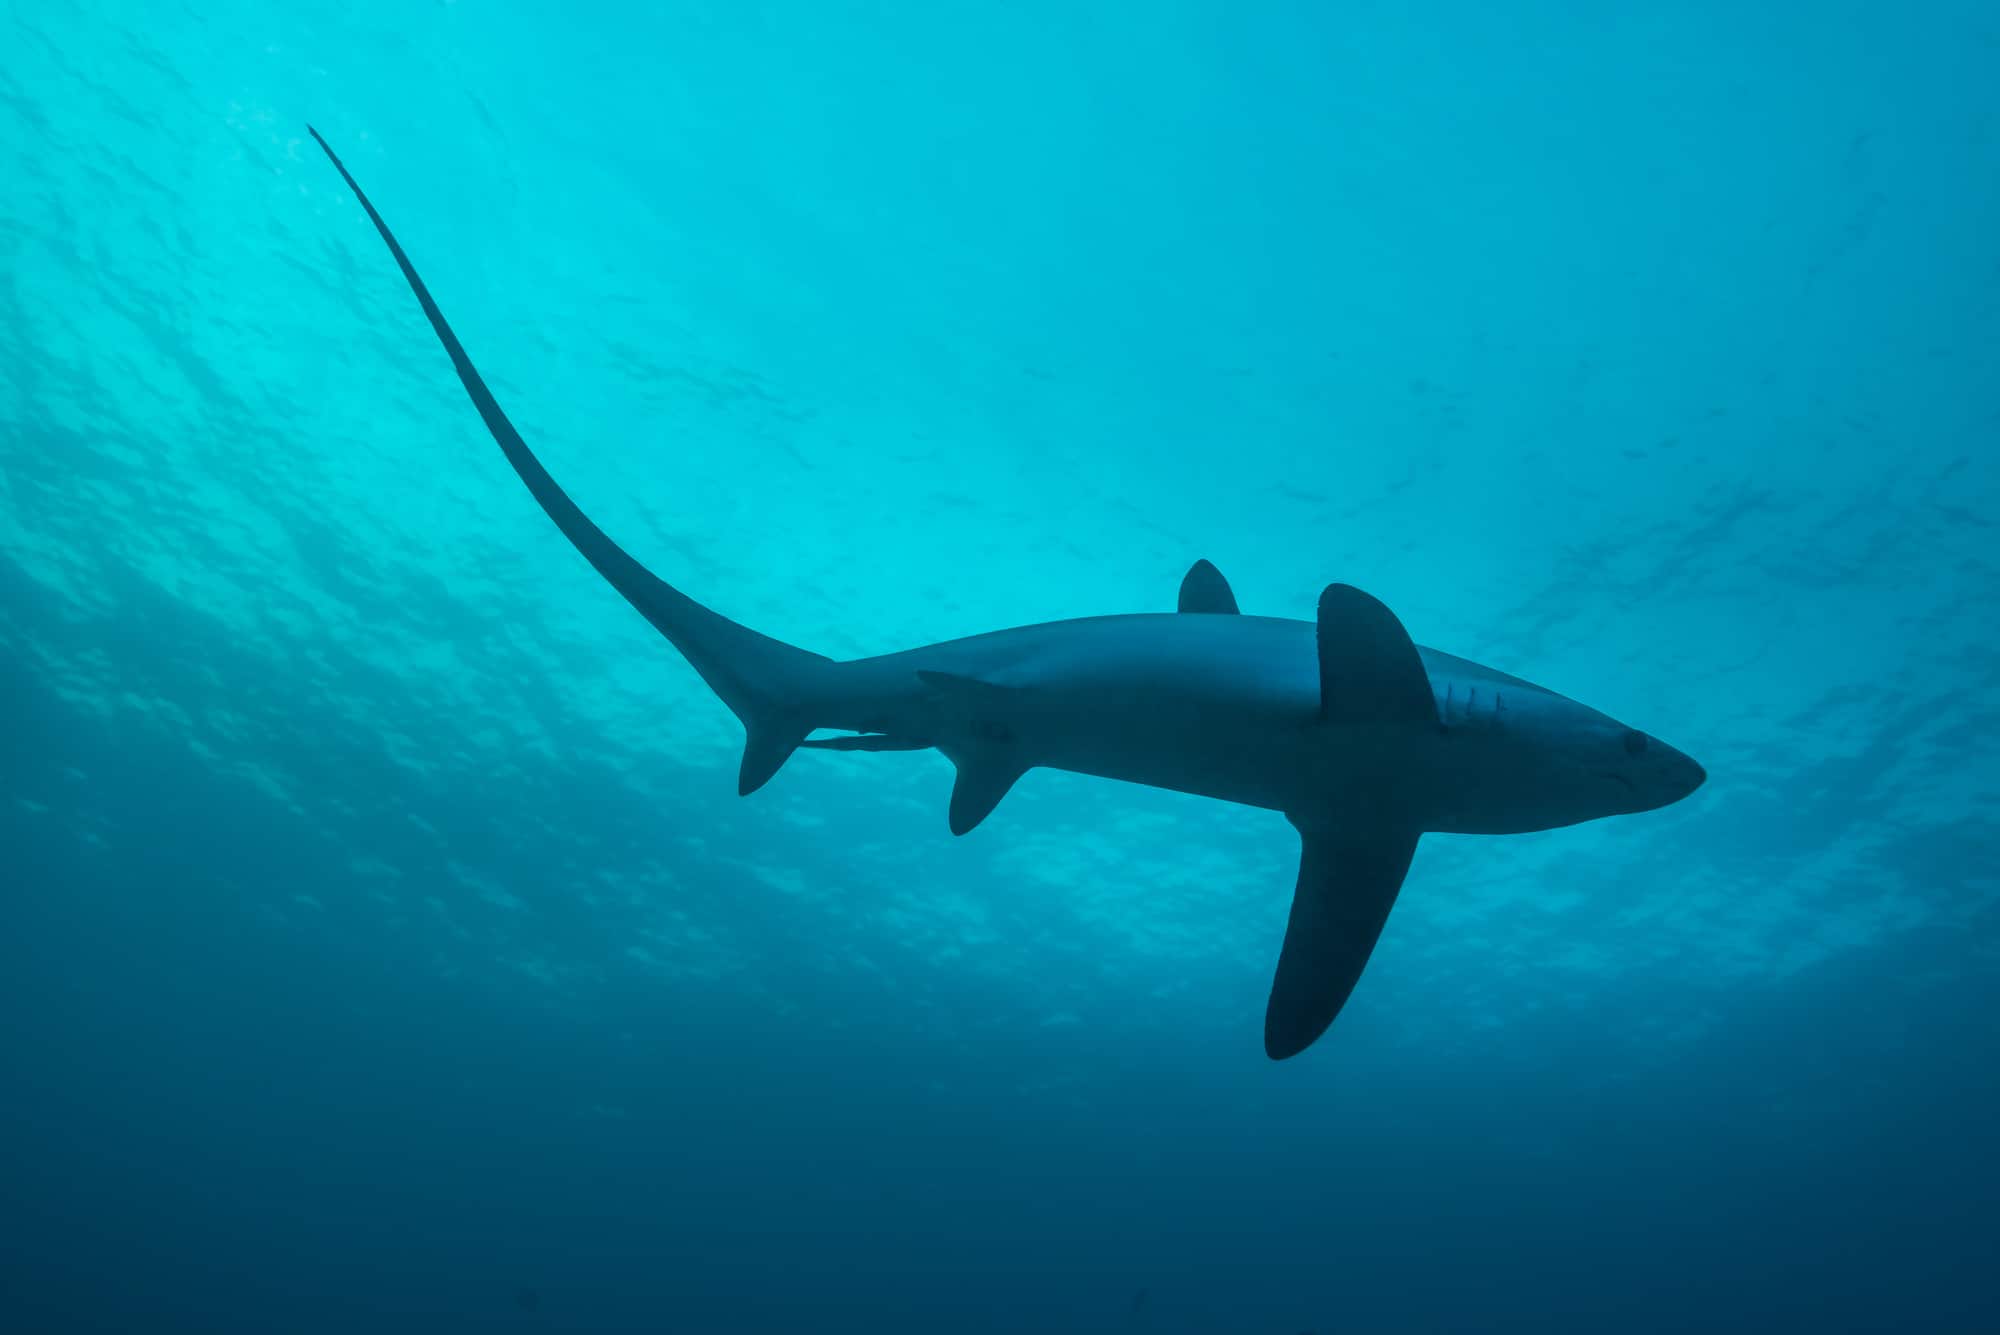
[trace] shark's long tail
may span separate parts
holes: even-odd
[[[739,774],[739,793],[747,794],[767,783],[810,731],[809,717],[833,667],[831,660],[752,631],[697,603],[645,569],[598,528],[548,474],[501,409],[387,224],[326,141],[308,127],[370,218],[405,277],[487,428],[532,495],[575,547],[619,593],[668,639],[746,727],[747,740]]]

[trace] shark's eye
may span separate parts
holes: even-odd
[[[1624,732],[1622,740],[1623,748],[1628,755],[1637,756],[1644,753],[1648,746],[1648,738],[1644,733],[1637,730],[1629,729]]]

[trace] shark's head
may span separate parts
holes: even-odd
[[[1705,782],[1705,770],[1691,758],[1665,742],[1584,705],[1531,684],[1489,673],[1473,684],[1460,680],[1449,695],[1440,689],[1438,701],[1447,739],[1447,762],[1460,777],[1454,814],[1465,832],[1509,833],[1544,829],[1664,807],[1690,795]],[[1473,686],[1468,703],[1464,687]]]
[[[1514,763],[1554,825],[1653,810],[1679,801],[1696,791],[1707,778],[1704,769],[1690,757],[1657,738],[1552,692],[1539,691],[1509,702],[1522,717],[1509,720],[1509,742],[1518,752]]]
[[[1607,799],[1613,804],[1607,814],[1626,814],[1647,811],[1673,804],[1694,793],[1706,780],[1706,770],[1691,757],[1646,732],[1626,726],[1588,709],[1582,711],[1592,716],[1590,725],[1578,727],[1565,741],[1560,762],[1581,771],[1581,778],[1600,802]]]

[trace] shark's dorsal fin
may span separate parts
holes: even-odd
[[[1239,614],[1239,607],[1227,580],[1215,566],[1204,558],[1196,561],[1184,577],[1180,587],[1177,610],[1182,613]]]
[[[1323,1034],[1348,999],[1371,954],[1412,860],[1419,832],[1390,823],[1358,819],[1342,825],[1299,824],[1302,838],[1301,862],[1288,924],[1267,1007],[1264,1038],[1268,1057],[1278,1061],[1300,1053]]]
[[[953,835],[964,835],[982,823],[1027,769],[1001,748],[978,747],[970,750],[955,748],[949,753],[957,772],[948,810],[948,826]]]
[[[1438,717],[1429,679],[1415,644],[1394,614],[1377,599],[1351,586],[1333,583],[1322,592],[1317,612],[1317,648],[1321,690],[1320,718],[1335,723],[1410,722],[1436,724]]]

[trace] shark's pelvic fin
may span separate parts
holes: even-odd
[[[739,777],[739,791],[746,794],[764,785],[810,731],[802,722],[819,693],[831,660],[747,629],[692,600],[644,568],[597,527],[549,475],[497,403],[391,230],[343,163],[317,131],[308,127],[375,227],[406,280],[488,430],[533,497],[577,549],[610,584],[681,652],[702,678],[744,724],[748,737]]]
[[[1327,722],[1401,722],[1437,724],[1438,718],[1429,678],[1416,647],[1397,617],[1382,602],[1351,586],[1336,583],[1323,590],[1317,612],[1317,646],[1321,691],[1320,717]]]
[[[954,746],[947,754],[955,765],[957,773],[948,811],[948,825],[953,835],[963,835],[971,831],[987,817],[1026,770],[1003,745],[967,748]]]
[[[739,770],[739,795],[746,796],[756,791],[771,779],[803,741],[811,727],[785,710],[771,710],[753,714],[745,720],[746,742]]]
[[[1204,613],[1237,614],[1240,609],[1228,581],[1214,565],[1205,559],[1196,561],[1184,577],[1180,587],[1177,610],[1182,613]]]
[[[919,669],[915,675],[945,708],[951,735],[935,743],[954,765],[957,773],[948,811],[948,826],[954,835],[967,834],[989,815],[1028,767],[1017,756],[1014,735],[1004,721],[1007,705],[1020,688],[949,672]]]
[[[1279,1061],[1303,1051],[1324,1033],[1351,994],[1371,954],[1411,862],[1419,832],[1369,820],[1339,826],[1301,825],[1302,851],[1294,901],[1267,1008],[1264,1037],[1267,1056]]]

